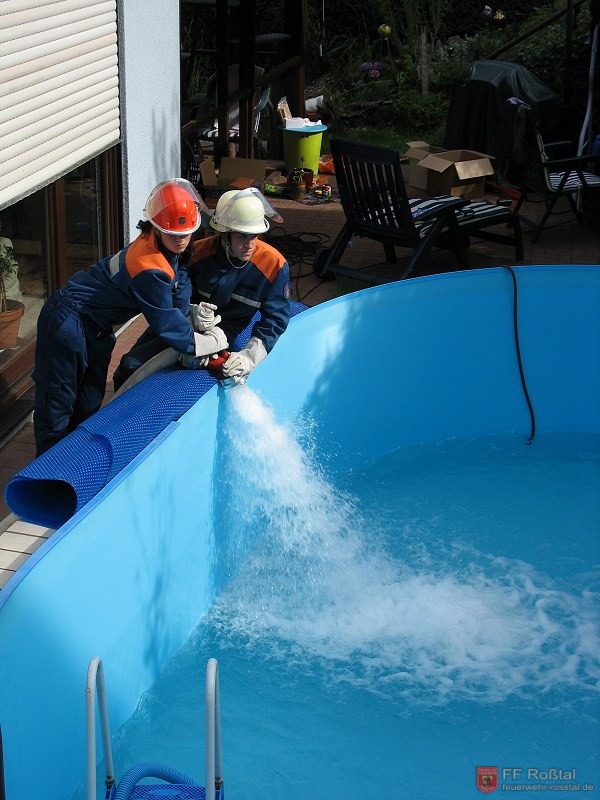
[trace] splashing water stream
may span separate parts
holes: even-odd
[[[394,684],[394,691],[430,700],[465,695],[495,701],[515,691],[534,693],[558,684],[596,689],[600,678],[594,596],[591,592],[573,593],[525,560],[479,550],[467,531],[448,541],[437,541],[423,529],[397,530],[407,523],[393,495],[407,475],[385,488],[387,469],[368,467],[363,478],[354,475],[352,495],[328,481],[309,448],[304,449],[247,386],[230,394],[231,412],[225,432],[237,471],[235,485],[243,484],[245,517],[254,522],[257,541],[243,567],[218,601],[214,613],[223,625],[263,645],[273,639],[329,661],[352,662],[359,673],[377,672],[379,681]],[[382,488],[369,507],[360,496],[361,485]],[[376,512],[387,502],[393,505],[388,527]],[[437,460],[443,463],[452,451],[437,446]],[[432,477],[432,486],[445,475],[442,470]],[[421,455],[421,467],[428,465]]]

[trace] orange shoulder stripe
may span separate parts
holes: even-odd
[[[190,266],[196,262],[217,252],[217,245],[219,237],[215,235],[195,241],[192,246],[192,255],[189,264]]]
[[[156,247],[153,230],[150,234],[140,234],[132,243],[127,250],[125,256],[125,264],[128,273],[132,278],[144,271],[149,270],[156,270],[164,272],[169,276],[170,280],[174,279],[175,274],[173,269],[164,256]]]
[[[275,248],[271,245],[259,239],[257,242],[256,248],[252,257],[252,261],[260,271],[270,282],[274,281],[279,272],[286,262],[286,258]]]

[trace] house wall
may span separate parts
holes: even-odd
[[[135,237],[137,223],[150,190],[160,181],[180,175],[180,89],[179,0],[119,0],[119,66],[121,101],[123,180],[124,234],[127,242]]]

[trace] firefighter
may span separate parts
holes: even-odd
[[[201,356],[222,350],[228,343],[221,330],[213,325],[209,331],[195,332],[188,318],[191,289],[186,263],[192,234],[200,226],[202,210],[207,210],[193,185],[185,180],[177,178],[159,183],[152,191],[145,204],[143,219],[137,224],[142,233],[120,252],[102,259],[85,270],[76,273],[45,302],[38,321],[34,377],[35,385],[34,432],[38,457],[100,408],[105,393],[107,374],[115,341],[113,327],[121,325],[141,312],[156,335],[180,353]]]
[[[210,325],[214,314],[229,343],[233,344],[238,334],[247,327],[258,309],[261,313],[253,325],[249,341],[239,351],[231,353],[221,368],[223,376],[241,381],[266,357],[288,325],[290,313],[290,277],[289,266],[284,256],[272,246],[258,238],[270,229],[269,218],[281,223],[281,218],[257,188],[226,191],[220,198],[208,225],[218,234],[194,242],[188,268],[192,289],[190,316],[197,327]],[[162,347],[152,332],[147,331],[122,359],[118,371],[119,385]],[[205,367],[207,359],[184,358],[179,361],[185,367]]]

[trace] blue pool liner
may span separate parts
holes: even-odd
[[[207,370],[186,370],[175,366],[154,373],[117,397],[13,477],[5,488],[5,500],[11,511],[24,521],[55,530],[64,524],[99,492],[172,422],[177,420],[202,396],[218,382]],[[245,345],[260,312],[257,312],[246,329],[238,335],[232,349],[238,350]],[[304,304],[291,301],[291,317],[308,308]]]

